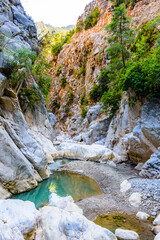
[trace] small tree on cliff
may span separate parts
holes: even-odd
[[[125,3],[121,4],[117,7],[115,7],[114,11],[114,15],[112,19],[112,23],[106,26],[106,28],[107,32],[112,35],[108,38],[108,42],[112,44],[111,45],[107,50],[107,52],[110,57],[111,61],[117,69],[124,68],[125,70],[126,66],[126,59],[128,59],[130,55],[130,53],[128,49],[130,45],[133,41],[133,31],[130,26],[130,19],[127,15],[125,4],[123,4]]]

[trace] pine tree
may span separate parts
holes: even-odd
[[[112,63],[117,66],[118,69],[122,68],[120,67],[126,68],[126,59],[128,59],[130,55],[128,48],[133,41],[133,31],[130,26],[130,19],[127,15],[125,4],[123,4],[125,3],[121,4],[117,7],[115,7],[114,11],[114,15],[112,19],[112,23],[107,26],[106,27],[107,32],[112,35],[108,38],[108,42],[112,44],[111,45],[107,50],[108,55],[110,56],[111,62]]]

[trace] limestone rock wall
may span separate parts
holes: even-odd
[[[158,106],[154,103],[149,103],[144,99],[138,100],[134,106],[129,106],[130,97],[133,93],[129,92],[123,97],[120,108],[110,123],[109,118],[102,113],[102,107],[100,111],[97,103],[94,107],[90,101],[87,107],[88,113],[84,119],[80,115],[82,107],[80,103],[80,96],[83,95],[89,99],[88,94],[96,81],[101,69],[106,68],[109,61],[106,51],[108,45],[106,32],[103,28],[110,23],[113,12],[113,7],[109,1],[99,0],[95,0],[86,6],[83,14],[79,17],[78,22],[85,20],[90,10],[97,6],[101,13],[97,23],[94,27],[74,34],[72,38],[72,43],[64,45],[62,50],[57,58],[53,59],[53,84],[50,96],[52,110],[55,111],[58,121],[56,130],[58,135],[64,133],[78,141],[83,141],[89,144],[97,142],[104,144],[122,156],[122,160],[130,159],[137,163],[140,161],[145,162],[159,148],[158,115]],[[158,15],[160,11],[160,0],[139,0],[135,5],[133,9],[128,8],[128,15],[132,17],[132,27],[137,28]],[[68,103],[69,95],[70,90],[74,95],[73,103]],[[60,104],[60,108],[56,110],[52,104],[55,99]],[[65,87],[61,87],[61,78],[66,77],[67,83]],[[85,72],[78,77],[76,74],[82,67],[85,67]],[[56,71],[59,65],[62,67],[60,75],[56,76]],[[148,126],[153,121],[154,129]],[[91,116],[95,116],[92,120]]]
[[[0,1],[0,150],[0,198],[4,198],[8,197],[13,193],[19,193],[33,188],[37,186],[38,182],[50,176],[50,172],[48,166],[48,162],[51,162],[56,151],[52,143],[55,136],[55,133],[53,128],[56,120],[53,114],[47,112],[42,95],[32,75],[28,70],[27,77],[23,77],[23,84],[27,87],[34,87],[39,92],[40,98],[39,104],[35,105],[31,108],[23,103],[20,98],[18,92],[13,89],[9,83],[8,78],[8,63],[5,56],[5,51],[15,51],[24,47],[30,50],[35,50],[38,44],[36,28],[32,19],[28,16],[26,14],[19,0],[7,0],[3,1]]]

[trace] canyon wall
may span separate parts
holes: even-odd
[[[11,83],[10,76],[13,70],[13,66],[9,63],[7,54],[9,53],[9,58],[14,60],[14,53],[20,49],[37,50],[38,44],[36,27],[32,19],[28,16],[26,14],[19,0],[6,0],[4,1],[0,1],[0,150],[0,198],[9,197],[12,193],[16,193],[28,190],[33,188],[43,179],[47,178],[50,174],[48,167],[48,162],[52,160],[52,154],[54,154],[55,150],[52,144],[55,134],[53,127],[55,123],[55,119],[53,114],[47,112],[41,93],[30,71],[24,68],[18,70],[19,77],[18,88],[15,89]],[[39,95],[39,103],[30,107],[29,102],[24,102],[22,98],[19,95],[20,89],[24,87],[31,89],[33,88]]]

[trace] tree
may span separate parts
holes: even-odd
[[[128,49],[130,45],[133,41],[133,31],[130,26],[130,19],[127,15],[125,4],[121,4],[117,7],[115,7],[114,11],[114,15],[112,19],[112,23],[107,26],[106,27],[107,32],[111,35],[108,40],[108,42],[112,44],[111,45],[107,50],[107,54],[108,53],[111,59],[111,63],[114,63],[117,67],[119,70],[122,66],[125,70],[126,66],[126,59],[128,59],[130,55],[130,53]]]

